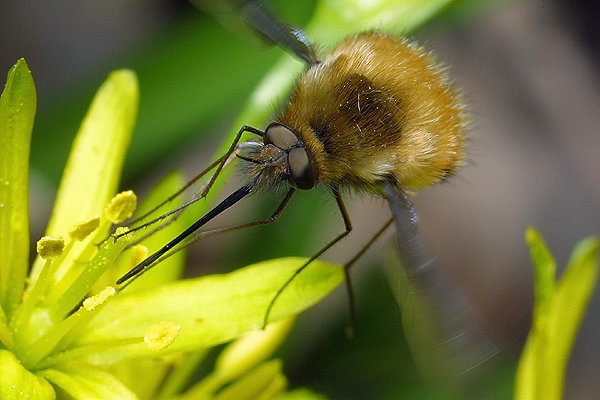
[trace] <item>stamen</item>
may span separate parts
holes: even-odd
[[[83,301],[83,306],[86,310],[91,311],[96,307],[104,303],[109,297],[113,296],[116,292],[115,288],[111,286],[107,286],[107,287],[97,294],[88,298]]]
[[[115,224],[120,223],[131,217],[137,205],[137,198],[133,191],[129,190],[118,194],[112,199],[110,203],[105,209],[105,214],[109,221]]]
[[[43,236],[37,243],[36,249],[41,258],[47,260],[56,258],[62,255],[65,245],[63,237]]]
[[[140,245],[136,245],[131,248],[131,252],[130,265],[132,268],[139,264],[140,263],[145,259],[148,257],[148,249],[146,246]]]
[[[100,222],[100,218],[97,214],[96,216],[92,217],[85,221],[83,221],[75,225],[69,232],[69,236],[74,240],[81,241],[85,239],[88,235],[98,228]]]
[[[179,333],[180,328],[181,327],[170,321],[163,321],[149,327],[144,336],[144,341],[146,345],[150,350],[157,351],[164,349],[171,344]]]

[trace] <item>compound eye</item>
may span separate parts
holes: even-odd
[[[288,150],[298,143],[298,138],[291,130],[286,127],[282,125],[277,124],[273,124],[267,128],[265,136],[266,136],[265,143],[269,143],[274,145],[280,149],[284,150]]]
[[[311,189],[314,185],[314,178],[312,169],[306,151],[303,147],[297,147],[289,151],[288,158],[291,182],[299,189]]]

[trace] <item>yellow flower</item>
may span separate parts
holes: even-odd
[[[51,399],[64,392],[75,398],[130,399],[180,394],[188,381],[181,378],[202,359],[208,348],[232,340],[249,331],[261,331],[265,310],[275,292],[303,260],[295,258],[268,261],[227,275],[177,281],[183,267],[183,252],[177,253],[124,289],[116,286],[116,278],[137,263],[146,250],[135,245],[132,252],[123,252],[135,234],[128,234],[117,240],[105,240],[113,223],[120,223],[131,215],[137,201],[134,192],[124,192],[115,196],[122,165],[136,117],[138,98],[137,80],[133,72],[124,70],[113,72],[97,93],[76,137],[60,186],[46,235],[37,242],[38,255],[29,273],[28,170],[29,146],[36,106],[36,95],[32,76],[24,60],[19,60],[9,73],[0,105],[0,399],[22,398]],[[295,281],[273,310],[273,321],[290,317],[313,304],[344,280],[340,267],[316,262],[312,269]],[[211,378],[210,390],[195,388],[210,394],[255,366],[271,354],[273,347],[262,345],[265,350],[248,349],[253,361],[229,362],[222,379]],[[182,218],[144,241],[144,245],[154,249],[182,229]],[[171,174],[149,198],[164,197],[182,184],[180,175]],[[277,381],[281,391],[284,380],[279,367],[264,379]],[[288,330],[281,330],[277,338],[267,330],[265,336],[278,343]],[[152,204],[142,204],[142,209],[150,209]]]

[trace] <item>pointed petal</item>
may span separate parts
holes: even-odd
[[[51,385],[44,379],[32,373],[23,367],[12,352],[4,350],[0,350],[0,379],[0,398],[8,400],[13,399],[23,399],[27,398],[44,400],[47,399],[55,399],[56,395]]]
[[[171,352],[208,347],[231,340],[248,331],[262,328],[266,310],[273,297],[283,284],[306,259],[300,258],[285,258],[263,262],[223,275],[216,275],[176,282],[146,291],[138,291],[128,294],[124,293],[111,299],[86,328],[73,347],[86,346],[91,350],[97,344],[129,340],[139,338],[138,343],[116,348],[104,348],[95,355],[89,356],[94,363],[103,364],[148,354],[148,350],[143,343],[144,334],[151,325],[163,321],[171,321],[181,328],[169,347],[153,353],[159,355]],[[273,307],[271,322],[300,312],[318,301],[340,284],[344,276],[341,266],[315,260],[308,268],[296,277],[284,291]]]
[[[96,94],[77,134],[60,184],[51,218],[47,228],[48,235],[68,237],[68,232],[74,225],[95,215],[102,215],[104,208],[116,191],[126,150],[129,144],[137,113],[138,103],[138,89],[136,75],[127,69],[112,72]],[[35,263],[32,278],[36,279],[42,264],[38,257]],[[79,243],[75,246],[80,249],[93,237],[91,236],[83,242]],[[74,247],[73,256],[79,253]]]
[[[103,369],[84,363],[79,362],[70,364],[62,365],[58,368],[45,370],[41,371],[40,374],[74,398],[77,399],[93,399],[120,400],[137,399],[137,396],[126,387],[112,375]]]
[[[24,60],[20,59],[9,72],[6,85],[0,99],[0,293],[0,304],[8,318],[20,300],[29,263],[29,216],[28,211],[29,165],[29,152],[30,140],[36,108],[36,90],[30,71]]]

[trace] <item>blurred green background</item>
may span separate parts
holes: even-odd
[[[600,98],[597,43],[598,29],[585,21],[596,21],[583,2],[555,1],[459,2],[414,35],[448,64],[473,113],[469,163],[453,181],[424,191],[416,201],[421,217],[421,232],[431,252],[473,299],[488,328],[503,349],[503,359],[515,359],[528,329],[532,296],[530,264],[523,236],[528,223],[538,227],[563,267],[576,240],[600,230],[600,140],[598,136]],[[0,15],[0,70],[6,73],[19,56],[26,58],[35,78],[39,99],[32,149],[32,236],[41,237],[52,203],[52,198],[73,138],[95,90],[112,69],[131,68],[138,74],[141,94],[139,116],[121,185],[142,195],[172,168],[182,168],[190,178],[209,163],[223,136],[266,71],[284,52],[278,48],[256,48],[183,1],[82,2],[62,0],[49,3],[24,1],[4,3]],[[283,352],[286,371],[292,386],[307,385],[334,398],[384,399],[436,397],[435,387],[426,387],[417,375],[403,339],[400,314],[381,267],[392,246],[388,237],[376,245],[353,269],[357,307],[356,339],[348,342],[343,334],[349,320],[343,289],[301,317]],[[333,199],[321,190],[299,194],[276,224],[210,239],[191,247],[188,275],[227,271],[255,261],[278,256],[309,255],[344,228]],[[576,345],[567,380],[566,399],[600,398],[600,349],[595,342],[600,333],[600,302],[596,293]],[[325,259],[344,263],[388,217],[385,202],[352,195],[349,208],[355,230],[347,241],[328,252]],[[219,220],[218,226],[268,216],[277,204],[278,196],[255,196]],[[302,27],[310,17],[315,2],[272,1],[273,7],[284,22]],[[510,398],[512,371],[508,368],[469,394],[474,398],[485,392],[487,398]],[[224,191],[237,187],[242,181],[233,177]],[[273,99],[274,111],[280,99]]]

